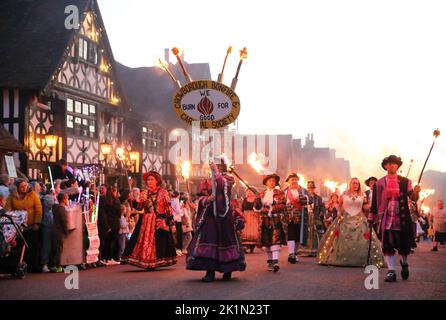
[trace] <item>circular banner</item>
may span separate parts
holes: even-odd
[[[187,84],[178,90],[173,100],[173,106],[175,111],[179,118],[191,126],[193,121],[200,121],[200,127],[204,129],[215,129],[224,127],[234,122],[240,113],[240,101],[236,93],[229,87],[221,83],[209,80],[203,80],[199,81],[194,81]]]

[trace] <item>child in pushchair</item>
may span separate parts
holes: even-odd
[[[23,231],[26,226],[27,220],[27,211],[15,211],[7,212],[3,209],[0,209],[0,273],[10,274],[20,279],[24,278],[27,272],[27,266],[24,260],[25,250],[29,247],[23,235]]]

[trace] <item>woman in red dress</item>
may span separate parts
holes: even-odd
[[[144,180],[148,189],[141,193],[141,208],[144,212],[140,228],[136,244],[128,260],[129,264],[148,269],[153,269],[157,267],[170,266],[176,264],[176,251],[174,245],[172,232],[173,224],[173,216],[169,201],[170,201],[168,192],[164,189],[160,187],[162,182],[160,174],[154,171],[150,171],[144,174]]]

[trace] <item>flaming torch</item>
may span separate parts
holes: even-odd
[[[430,212],[430,208],[427,206],[423,204],[422,204],[420,209],[426,214]]]
[[[229,56],[230,53],[231,55],[232,50],[232,46],[229,46],[227,50],[223,65],[221,73],[218,76],[218,82],[222,83],[224,78],[224,71],[228,56]]]
[[[424,200],[435,193],[435,190],[433,189],[424,189],[420,191],[419,197],[419,201],[423,202]]]
[[[181,84],[173,75],[169,68],[169,67],[168,63],[160,58],[158,58],[158,66],[164,70],[169,76],[174,83],[178,88],[181,88]]]
[[[235,91],[236,86],[238,81],[238,77],[243,61],[243,60],[247,58],[247,50],[245,46],[241,51],[240,49],[240,59],[236,73],[236,74],[232,81],[231,88],[231,89]]]
[[[328,180],[325,180],[324,182],[324,186],[328,188],[333,194],[334,192],[335,194],[336,190],[338,184],[336,182]]]
[[[181,164],[181,173],[184,180],[185,180],[186,186],[188,192],[189,194],[189,180],[191,168],[191,164],[190,161],[184,160]]]
[[[328,188],[332,193],[335,193],[337,189],[338,190],[342,193],[348,188],[347,183],[339,184],[338,182],[327,180],[324,181],[324,186]]]
[[[179,64],[185,77],[187,82],[192,82],[192,80],[190,76],[187,72],[183,64],[180,56],[179,55],[179,49],[175,47],[173,49],[172,47],[172,52],[176,57]]]
[[[248,157],[248,163],[258,174],[263,173],[265,169],[264,168],[260,159],[263,155],[263,159],[264,158],[263,154],[259,154],[259,155],[253,152]]]
[[[428,160],[430,156],[435,143],[436,139],[440,134],[440,130],[439,129],[435,129],[433,133],[434,139],[433,143],[428,154],[418,180],[418,185],[420,184],[424,170],[426,166]]]
[[[228,172],[236,176],[245,187],[250,190],[255,194],[260,194],[254,188],[250,186],[246,180],[245,180],[235,171],[234,166],[229,166],[228,168]]]

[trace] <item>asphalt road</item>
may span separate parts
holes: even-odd
[[[267,272],[265,255],[259,248],[252,254],[246,254],[248,266],[246,272],[234,273],[234,279],[230,282],[223,282],[219,274],[215,283],[202,283],[200,279],[204,273],[185,270],[184,257],[178,257],[178,265],[153,271],[145,271],[129,265],[120,265],[86,270],[79,273],[79,289],[66,290],[64,281],[69,274],[28,274],[25,279],[21,280],[5,275],[0,276],[0,299],[78,299],[82,300],[111,299],[150,299],[171,300],[208,299],[235,300],[256,299],[260,300],[329,299],[375,299],[379,300],[398,299],[446,299],[446,246],[440,246],[439,252],[430,252],[431,243],[426,241],[417,248],[416,253],[409,258],[410,270],[411,274],[409,280],[403,282],[399,276],[397,283],[384,283],[386,269],[380,269],[379,289],[366,290],[364,283],[367,276],[362,268],[330,267],[317,265],[314,258],[300,258],[300,264],[292,265],[287,262],[287,247],[281,249],[281,270],[277,273]]]

